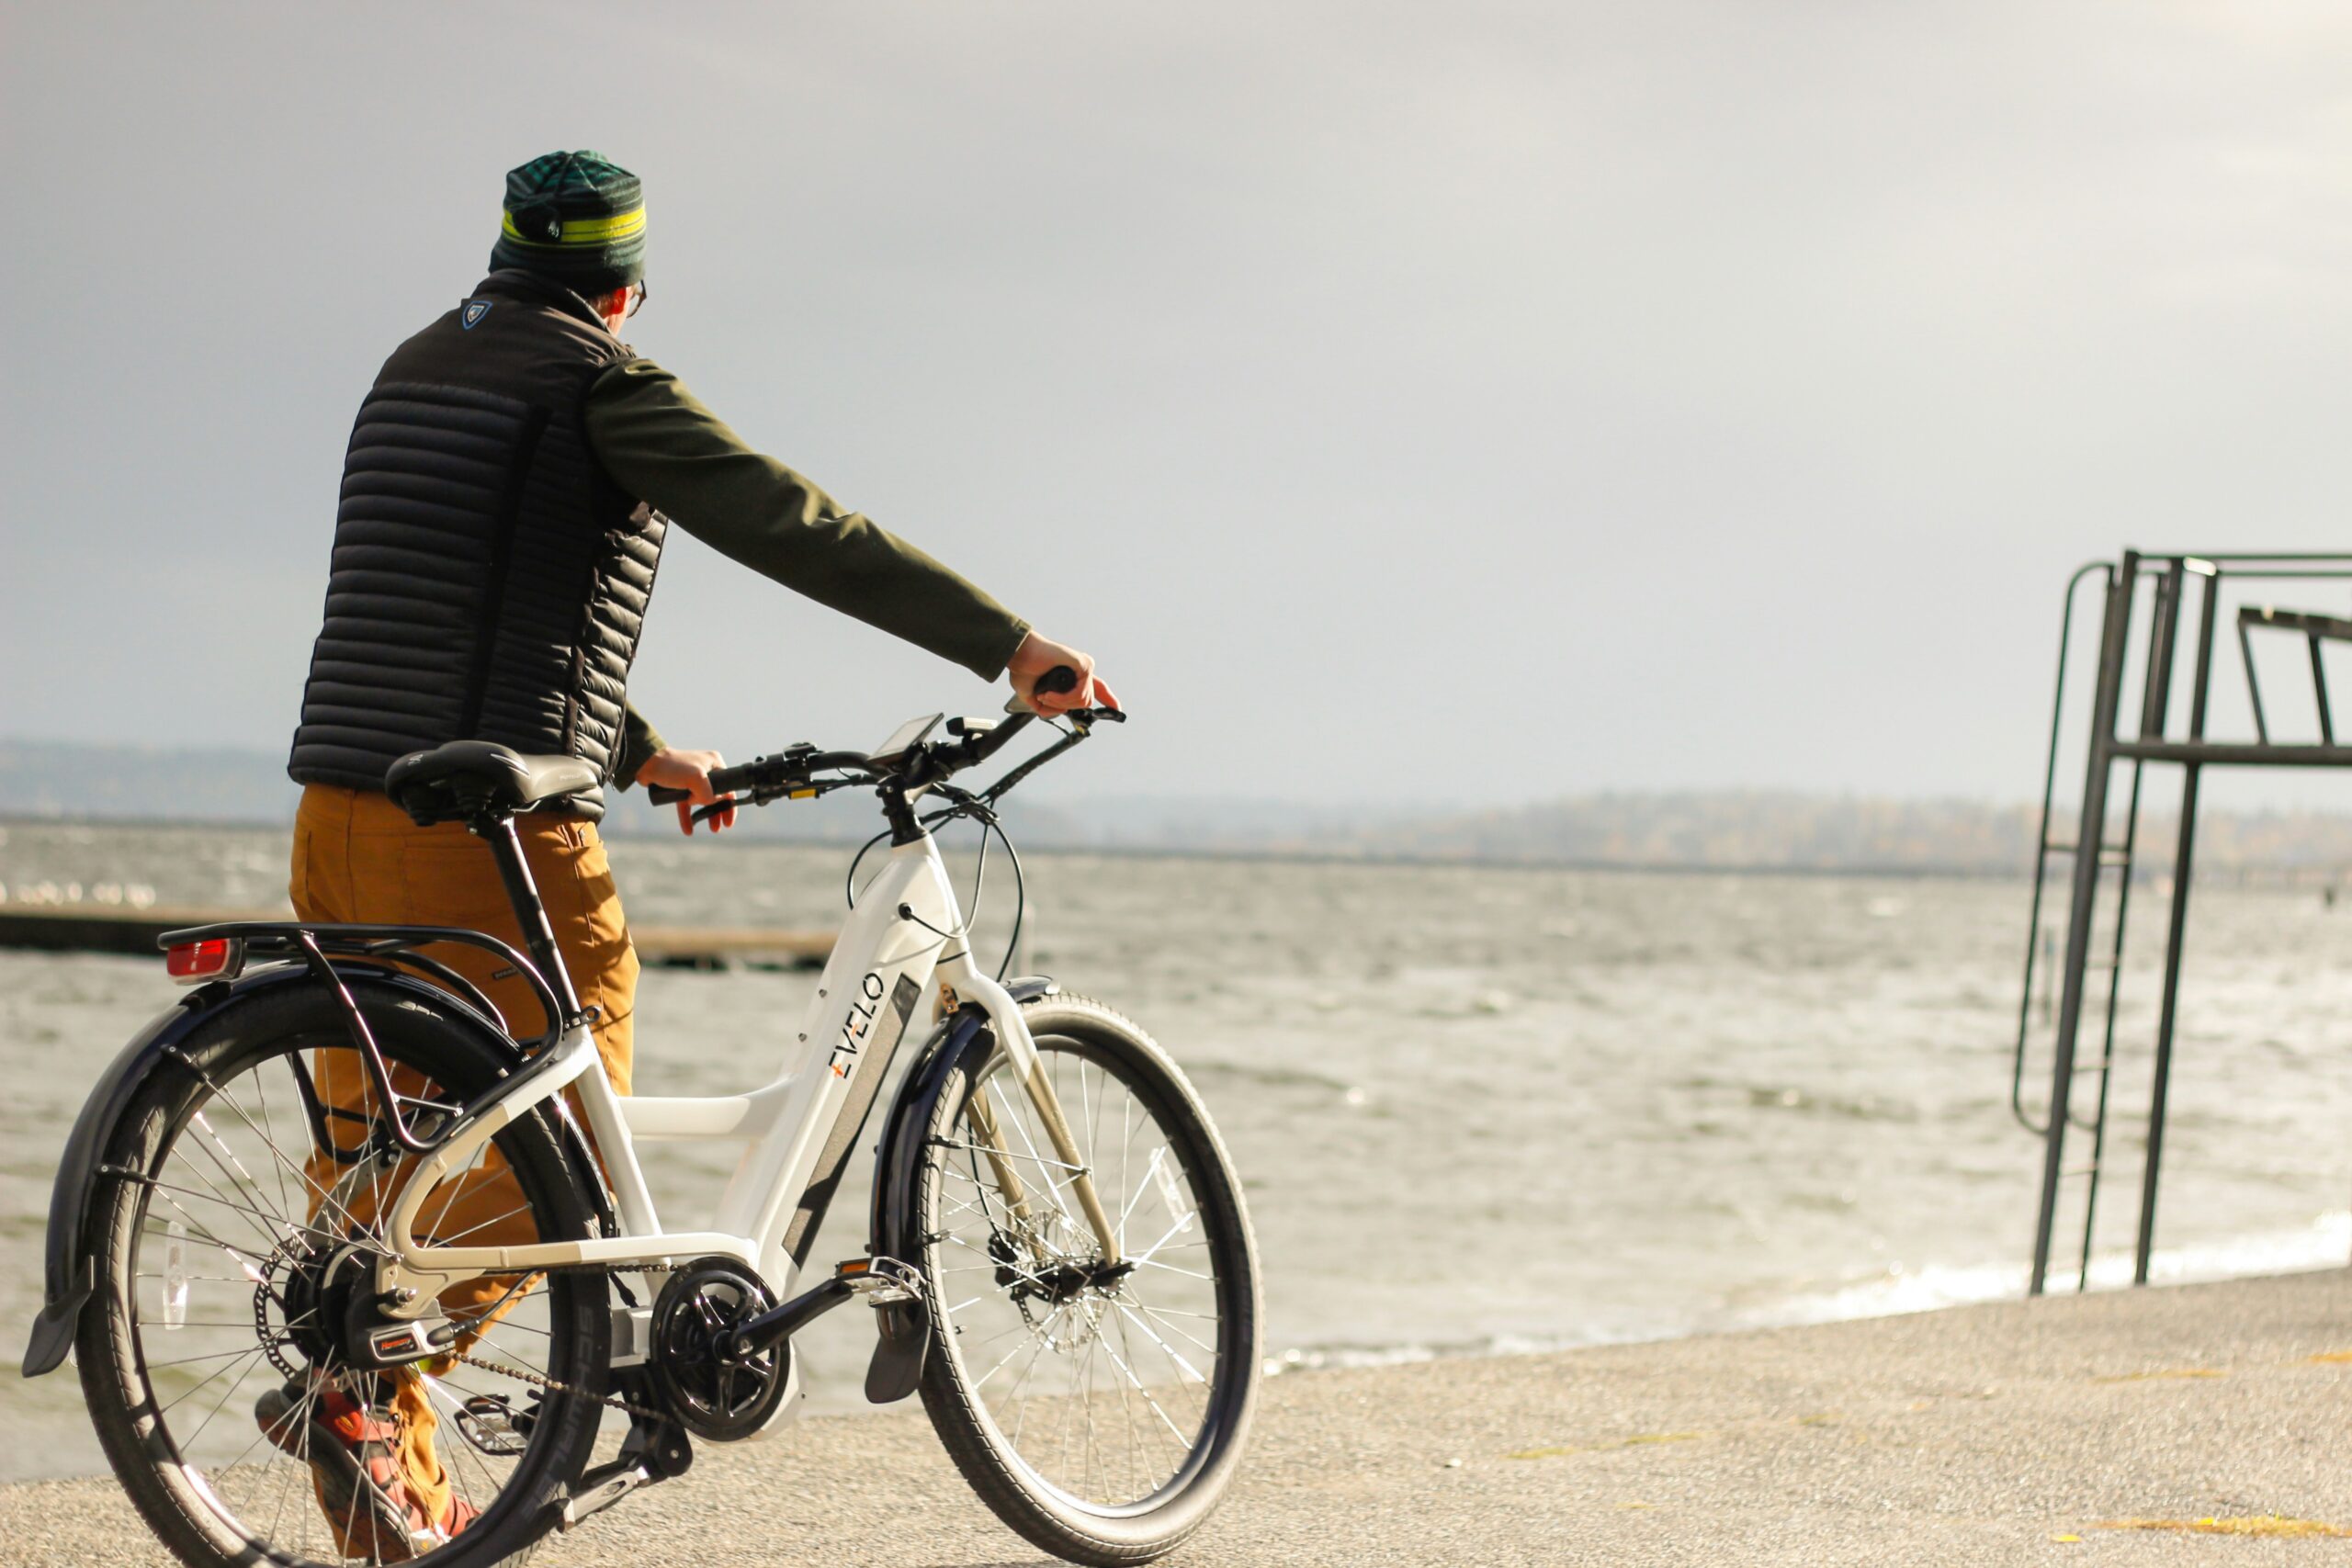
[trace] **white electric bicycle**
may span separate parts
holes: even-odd
[[[247,922],[168,933],[168,968],[195,989],[132,1042],[102,1079],[72,1134],[51,1204],[47,1299],[24,1364],[33,1376],[76,1354],[90,1410],[113,1468],[158,1536],[188,1564],[500,1561],[689,1466],[694,1440],[733,1441],[770,1429],[795,1404],[794,1332],[842,1302],[868,1302],[878,1333],[865,1390],[878,1403],[917,1392],[959,1469],[1002,1520],[1043,1550],[1088,1564],[1140,1563],[1170,1551],[1202,1525],[1235,1473],[1256,1402],[1260,1309],[1254,1246],[1238,1184],[1211,1121],[1179,1068],[1135,1024],[1046,980],[993,978],[979,962],[930,829],[962,817],[1005,843],[992,807],[1009,789],[1115,713],[1079,710],[1058,741],[978,793],[953,784],[1035,718],[915,720],[872,753],[792,749],[713,775],[717,786],[753,804],[870,786],[887,820],[888,858],[856,898],[778,1078],[746,1094],[698,1099],[617,1096],[606,1077],[522,854],[513,817],[594,784],[586,764],[465,740],[401,760],[386,787],[419,821],[465,820],[494,853],[528,951],[458,928]],[[405,1515],[365,1463],[336,1486],[315,1468],[328,1409],[368,1408],[403,1383],[436,1415],[435,1448],[463,1516]],[[648,1193],[637,1145],[663,1138],[730,1140],[744,1152],[707,1227],[668,1228]],[[808,1268],[818,1226],[886,1081],[867,1250],[837,1267]],[[531,986],[549,1021],[537,1040],[514,1039],[487,998],[433,951],[450,942],[487,950]],[[919,1048],[894,1080],[892,1061],[920,1015]],[[598,1438],[610,1412],[628,1417],[616,1448]]]

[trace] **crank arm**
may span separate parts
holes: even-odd
[[[877,1305],[922,1298],[922,1275],[906,1264],[886,1258],[849,1259],[837,1267],[836,1274],[780,1305],[745,1320],[718,1340],[715,1348],[723,1361],[760,1353],[788,1338],[819,1316],[857,1295],[866,1295]]]

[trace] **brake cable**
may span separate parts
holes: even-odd
[[[1037,770],[1089,738],[1094,721],[1124,722],[1125,715],[1115,708],[1088,709],[1067,725],[1041,713],[1032,714],[1063,737],[978,794],[953,787],[943,777],[926,787],[949,800],[950,805],[918,819],[926,831],[958,818],[972,819],[981,826],[971,905],[962,933],[941,931],[902,906],[903,915],[945,940],[967,939],[982,909],[990,833],[1002,844],[1015,878],[1015,905],[1008,943],[995,976],[1003,981],[1017,953],[1025,919],[1025,869],[994,807],[1000,799]],[[752,806],[763,806],[779,798],[811,798],[837,789],[873,781],[857,779],[816,780],[804,774],[797,780],[756,785],[744,793]],[[887,829],[864,842],[854,855],[844,879],[844,902],[853,911],[857,906],[857,872],[873,848],[894,835]],[[738,801],[732,793],[728,799],[695,810],[692,819],[698,822],[734,807]],[[816,753],[800,759],[805,767],[839,767],[841,753]],[[967,747],[979,737],[967,737]]]

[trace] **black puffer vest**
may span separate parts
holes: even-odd
[[[597,463],[582,433],[582,400],[594,377],[629,355],[575,294],[520,272],[493,273],[465,303],[406,342],[390,356],[359,411],[345,463],[325,607],[288,767],[294,780],[381,790],[387,767],[405,753],[467,738],[497,742],[523,752],[578,756],[608,778],[619,748],[625,686],[657,566],[667,521],[620,491]],[[576,797],[581,813],[601,816],[600,796]]]

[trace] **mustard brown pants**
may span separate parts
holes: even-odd
[[[521,950],[524,940],[489,846],[455,822],[420,828],[381,794],[312,783],[305,787],[297,814],[288,889],[296,913],[303,921],[445,925],[482,931]],[[593,823],[577,818],[525,815],[514,819],[526,860],[580,1002],[595,1010],[593,1029],[604,1066],[618,1094],[630,1090],[634,997],[639,969],[601,839]],[[427,1202],[435,1236],[473,1246],[515,1245],[537,1239],[511,1173],[493,1149]],[[392,1408],[401,1435],[394,1446],[412,1508],[429,1525],[448,1516],[452,1487],[434,1449],[436,1419],[416,1371],[405,1368],[394,1380]],[[527,983],[515,975],[498,979],[499,960],[477,947],[444,946],[430,954],[479,987],[499,1010],[511,1032],[530,1039],[545,1028],[544,1013]],[[373,1095],[355,1051],[321,1050],[314,1067],[322,1101],[365,1115]],[[462,1324],[469,1309],[481,1318],[512,1286],[512,1280],[480,1280],[453,1287],[440,1298],[443,1309]],[[332,1157],[317,1150],[310,1160],[315,1192],[333,1189],[341,1173]],[[376,1217],[344,1202],[363,1224]],[[478,1320],[460,1349],[488,1325]],[[403,1094],[419,1087],[395,1078]]]

